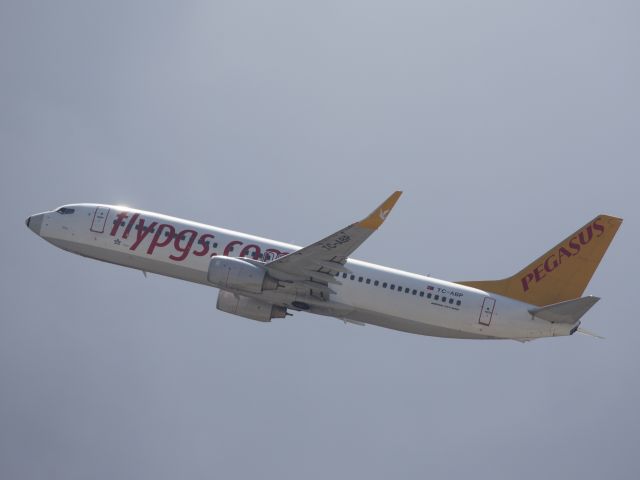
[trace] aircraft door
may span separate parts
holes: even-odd
[[[495,299],[489,297],[485,297],[480,314],[479,323],[486,326],[490,325],[495,305]]]
[[[105,228],[106,220],[110,209],[105,207],[97,207],[95,211],[92,223],[90,230],[96,233],[103,233]]]

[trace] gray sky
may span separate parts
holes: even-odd
[[[640,441],[639,323],[637,309],[638,170],[640,110],[639,11],[636,1],[425,1],[41,2],[4,0],[0,5],[0,192],[5,220],[0,245],[3,256],[0,292],[0,477],[17,479],[392,478],[639,478],[636,448]],[[608,337],[603,341],[580,336],[542,340],[527,344],[434,339],[302,314],[266,325],[215,311],[216,290],[83,259],[48,245],[24,227],[25,216],[69,202],[122,203],[299,244],[308,244],[365,215],[396,188],[406,192],[387,222],[357,253],[357,258],[452,280],[492,279],[513,273],[600,212],[626,219],[586,293],[604,297],[584,320],[584,326]]]

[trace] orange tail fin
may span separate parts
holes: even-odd
[[[620,218],[604,215],[601,214],[516,274],[506,279],[489,281],[466,281],[458,283],[501,295],[534,305],[541,306],[579,298],[583,293],[611,242],[622,222]]]

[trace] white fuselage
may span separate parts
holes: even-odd
[[[355,323],[367,323],[408,332],[441,337],[484,339],[488,338],[526,340],[543,337],[570,335],[574,325],[552,323],[533,317],[528,311],[530,305],[504,297],[450,282],[350,259],[345,266],[351,273],[340,273],[336,278],[341,284],[329,285],[335,292],[326,300],[311,299],[293,287],[284,286],[275,290],[250,295],[266,302],[297,310],[296,302],[304,302],[311,313],[332,316]],[[69,213],[47,212],[39,215],[36,233],[51,243],[70,252],[103,261],[211,286],[206,277],[211,256],[246,257],[262,261],[268,261],[297,250],[297,246],[159,214],[117,206],[90,204],[67,205]]]

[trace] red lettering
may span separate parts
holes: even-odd
[[[558,260],[557,260],[555,255],[551,255],[545,260],[544,265],[544,269],[549,273],[553,271],[558,265]],[[549,262],[552,261],[551,263]]]
[[[562,262],[562,258],[565,257],[570,257],[573,255],[564,247],[560,247],[558,251],[558,264],[561,264]]]
[[[164,247],[170,243],[175,233],[175,229],[172,225],[164,224],[160,224],[147,250],[147,254],[152,254],[156,247]],[[164,241],[159,241],[165,229],[169,231],[165,235]]]
[[[574,255],[580,252],[581,248],[580,244],[576,242],[577,237],[573,237],[570,241],[569,243],[569,247],[575,251],[573,253]]]
[[[526,276],[521,279],[521,282],[523,287],[523,291],[528,291],[530,283],[534,278],[534,277],[533,273],[528,273]]]
[[[597,223],[602,219],[598,218],[593,222],[593,229],[601,233],[596,236],[599,237],[604,233],[605,229],[603,225]]]
[[[243,257],[248,256],[254,259],[258,259],[261,252],[261,250],[259,246],[254,244],[249,244],[244,247],[240,253],[239,257]],[[254,249],[253,253],[251,250]]]
[[[229,256],[229,253],[234,249],[232,248],[236,245],[241,245],[244,243],[243,242],[235,240],[230,242],[229,243],[225,248],[223,254],[225,256]]]
[[[140,219],[138,223],[138,229],[136,237],[136,241],[134,242],[130,248],[130,250],[135,250],[157,224],[157,222],[152,222],[146,229],[144,226],[144,219]]]
[[[533,271],[535,278],[536,282],[539,282],[543,277],[544,279],[545,275],[543,269],[543,265],[538,265]]]
[[[184,230],[175,235],[174,248],[182,254],[178,256],[171,254],[169,258],[176,261],[183,261],[187,256],[190,251],[193,244],[198,234],[195,230]],[[182,247],[180,243],[183,238],[187,240],[187,244]]]
[[[123,239],[127,239],[134,224],[139,216],[138,212],[131,217],[122,237]]]
[[[264,256],[264,260],[267,261],[272,261],[276,259],[281,256],[287,255],[288,253],[289,252],[284,252],[274,248],[270,248],[266,250],[265,251]]]
[[[114,225],[110,233],[111,237],[116,235],[117,231],[121,225],[122,221],[128,217],[128,213],[126,212],[120,212],[116,217]]]
[[[208,253],[209,249],[209,245],[207,241],[208,238],[213,239],[215,238],[215,236],[210,234],[205,234],[200,237],[198,243],[202,245],[202,250],[198,251],[194,250],[193,254],[197,256],[204,256]]]
[[[587,228],[588,239],[587,237],[585,240],[584,234],[584,230],[579,233],[579,240],[580,242],[583,246],[588,244],[591,240],[593,236],[593,230],[591,225],[590,224]]]

